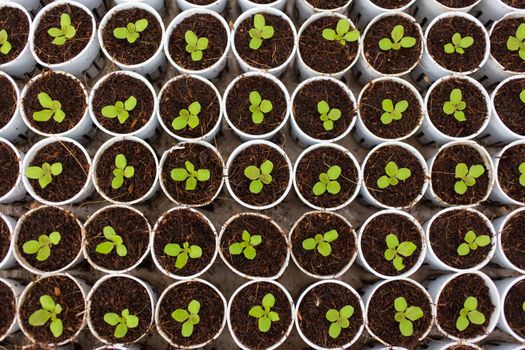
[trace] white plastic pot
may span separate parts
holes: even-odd
[[[508,205],[512,205],[525,206],[525,202],[520,202],[510,197],[503,189],[499,180],[498,170],[499,166],[499,162],[504,153],[511,148],[516,146],[525,144],[525,138],[522,140],[513,142],[504,147],[499,153],[492,158],[494,165],[494,173],[495,183],[492,191],[490,195],[490,200],[501,204]]]
[[[491,342],[485,345],[485,349],[492,350],[521,350],[525,349],[524,345],[515,344],[504,342]]]
[[[10,279],[0,278],[0,284],[3,284],[10,288],[11,292],[15,299],[15,313],[11,322],[5,333],[1,334],[0,332],[0,341],[2,341],[8,336],[18,331],[19,328],[16,317],[16,310],[18,307],[18,303],[16,302],[18,298],[22,293],[24,289],[22,285],[15,281]]]
[[[478,2],[472,12],[476,14],[479,19],[485,26],[489,26],[492,22],[500,20],[503,17],[508,14],[523,15],[525,14],[525,10],[510,6],[501,0],[486,0]]]
[[[503,268],[515,271],[521,274],[525,274],[525,270],[518,267],[511,262],[507,257],[503,248],[502,241],[502,233],[505,228],[508,221],[516,215],[521,214],[525,211],[525,207],[520,207],[503,216],[496,218],[493,222],[494,227],[497,235],[497,248],[496,252],[494,256],[493,262],[497,264]]]
[[[0,204],[8,204],[24,199],[26,195],[26,189],[22,181],[23,167],[23,162],[24,154],[19,151],[12,143],[7,140],[0,138],[0,144],[4,144],[12,150],[15,154],[18,159],[18,163],[19,171],[17,179],[14,186],[5,194],[2,196],[0,196]]]
[[[141,346],[137,344],[132,344],[128,345],[107,345],[96,348],[95,350],[140,350],[141,348]]]
[[[8,75],[1,71],[0,71],[0,75],[8,79],[11,83],[16,94],[16,107],[14,112],[10,120],[4,127],[0,128],[0,138],[4,138],[10,141],[14,142],[19,140],[20,136],[25,134],[27,132],[28,128],[26,124],[22,118],[20,113],[21,107],[20,91],[15,81]],[[0,69],[4,68],[0,66]]]
[[[337,8],[329,9],[322,9],[314,7],[311,3],[306,0],[296,0],[295,5],[298,11],[298,16],[299,22],[303,22],[312,16],[317,13],[342,14],[346,14],[351,5],[353,0],[349,0],[342,6]]]
[[[222,13],[225,9],[228,2],[227,0],[216,0],[211,3],[207,5],[198,5],[191,2],[187,0],[176,0],[177,7],[183,11],[184,11],[195,8],[196,9],[207,9],[218,13]]]
[[[516,333],[510,326],[507,320],[505,312],[504,304],[508,294],[513,287],[521,281],[525,280],[525,276],[521,276],[516,278],[507,278],[495,282],[501,297],[501,301],[502,307],[500,317],[498,323],[498,328],[502,330],[506,333],[510,335],[520,343],[525,343],[525,338]]]
[[[363,26],[367,25],[376,17],[382,15],[387,15],[396,14],[400,12],[409,13],[410,8],[417,0],[411,0],[405,5],[401,7],[394,9],[389,9],[379,6],[370,0],[354,0],[353,7],[351,13],[353,18]]]
[[[443,5],[440,1],[436,0],[427,0],[423,1],[417,1],[414,11],[414,15],[423,28],[430,21],[435,22],[435,18],[446,12],[454,12],[454,15],[460,15],[465,14],[471,11],[475,6],[479,4],[483,0],[478,0],[473,4],[468,6],[456,7],[451,7]]]
[[[445,339],[443,340],[432,340],[425,345],[429,346],[425,349],[430,350],[448,350],[454,348],[455,346],[462,345],[470,347],[476,350],[482,350],[482,348],[474,344],[462,341],[460,342],[455,342],[451,340]]]
[[[151,7],[157,12],[160,14],[163,14],[165,9],[164,0],[114,0],[115,4],[115,5],[128,4],[133,4],[131,5],[139,4],[143,4],[147,5]]]
[[[9,247],[7,251],[6,255],[0,262],[0,271],[11,268],[15,265],[16,261],[14,253],[14,244],[13,233],[15,229],[17,223],[15,219],[9,216],[0,213],[0,220],[4,221],[8,227],[11,237]]]
[[[237,0],[237,4],[238,4],[241,10],[241,12],[244,12],[261,6],[261,4],[250,0]],[[285,0],[274,0],[274,1],[266,4],[265,2],[264,6],[275,8],[281,11],[285,11],[285,9],[287,1]]]

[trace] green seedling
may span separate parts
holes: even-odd
[[[391,124],[393,120],[402,120],[402,114],[408,109],[409,105],[408,100],[402,100],[398,102],[394,105],[393,101],[390,99],[384,99],[382,102],[382,108],[384,112],[381,116],[381,122],[385,125]]]
[[[468,188],[474,186],[476,183],[476,179],[483,175],[485,173],[485,169],[483,165],[474,165],[469,168],[465,163],[460,163],[456,165],[455,172],[455,178],[461,179],[455,183],[454,187],[454,191],[458,194],[462,195],[467,192]]]
[[[469,254],[471,250],[476,250],[480,247],[488,246],[491,242],[491,238],[487,235],[483,235],[477,236],[473,230],[469,230],[466,234],[464,238],[464,242],[459,245],[457,249],[458,256],[465,256]]]
[[[35,166],[28,167],[25,172],[25,174],[29,179],[38,180],[39,186],[43,189],[47,187],[51,182],[52,184],[53,176],[57,176],[61,174],[63,170],[62,164],[58,162],[51,164],[47,163],[43,163],[41,167]]]
[[[61,235],[57,230],[47,235],[44,234],[39,236],[38,240],[30,240],[24,243],[22,247],[23,252],[30,255],[37,254],[36,259],[39,261],[45,261],[49,258],[51,254],[51,250],[52,246],[58,245],[61,239]]]
[[[269,331],[271,327],[272,322],[277,322],[280,320],[279,316],[277,312],[270,310],[275,304],[275,297],[271,293],[267,293],[262,300],[262,304],[254,306],[249,310],[249,315],[253,317],[258,319],[258,327],[259,331],[265,333]]]
[[[192,191],[196,189],[198,182],[204,182],[209,180],[211,176],[209,169],[201,169],[195,170],[195,166],[189,161],[185,161],[185,168],[175,168],[171,170],[171,178],[175,181],[179,182],[181,181],[185,181],[185,190]]]
[[[377,181],[378,188],[383,189],[387,188],[390,186],[396,186],[399,182],[399,180],[404,181],[411,177],[411,170],[407,168],[399,168],[395,162],[389,161],[385,167],[385,171],[386,175],[381,176]]]
[[[54,45],[61,46],[65,44],[67,40],[72,39],[76,34],[76,28],[71,25],[71,19],[68,13],[62,13],[60,17],[60,28],[53,27],[48,29],[47,34],[54,38],[52,42]]]
[[[181,130],[189,126],[189,129],[193,129],[199,125],[200,120],[198,115],[201,111],[201,106],[199,102],[195,101],[189,105],[188,109],[183,109],[179,112],[179,116],[174,119],[172,123],[172,127],[176,130]]]
[[[443,106],[443,112],[447,115],[453,115],[456,120],[460,122],[463,122],[467,120],[464,111],[467,106],[466,102],[462,100],[462,91],[459,89],[452,89],[450,96],[450,100],[445,102]]]
[[[203,56],[203,51],[207,49],[209,43],[208,38],[204,37],[199,38],[193,31],[189,30],[185,32],[186,49],[187,52],[191,54],[191,59],[196,62],[202,60]]]
[[[342,330],[348,328],[350,324],[349,319],[353,316],[354,312],[354,307],[350,305],[346,305],[339,310],[333,309],[329,309],[326,313],[325,318],[331,323],[328,332],[330,337],[334,339],[338,338]]]
[[[199,324],[200,320],[199,312],[201,307],[200,303],[196,300],[191,300],[188,306],[187,310],[183,309],[177,309],[173,311],[171,315],[174,320],[182,324],[181,333],[183,337],[189,337],[192,335],[193,331],[195,325]]]
[[[65,118],[66,114],[61,108],[62,108],[61,102],[57,100],[53,100],[46,92],[42,92],[37,95],[38,100],[40,104],[44,109],[33,113],[33,119],[38,122],[46,122],[53,118],[57,123],[61,123]]]
[[[129,112],[133,111],[137,104],[137,100],[134,96],[130,96],[126,101],[122,102],[123,101],[118,101],[113,105],[109,105],[102,108],[101,112],[104,117],[111,119],[117,118],[120,124],[124,124],[129,117]]]
[[[450,54],[457,53],[463,55],[466,49],[470,47],[474,44],[474,39],[470,36],[462,37],[461,34],[457,32],[453,34],[452,38],[452,42],[444,45],[444,49],[445,53]]]
[[[522,305],[522,309],[525,313],[525,300]]]
[[[480,325],[484,324],[486,320],[484,314],[477,310],[478,305],[478,301],[476,297],[468,296],[464,303],[464,307],[461,309],[460,314],[456,321],[456,328],[461,332],[468,328],[471,323],[476,325]]]
[[[507,42],[507,49],[510,51],[515,52],[513,51],[518,51],[519,57],[523,60],[525,60],[525,23],[523,23],[517,28],[515,36],[509,36]]]
[[[395,50],[399,50],[402,48],[410,48],[416,46],[416,38],[408,36],[404,36],[405,32],[405,28],[401,25],[396,25],[393,29],[391,33],[391,38],[384,38],[379,41],[379,45],[380,49],[384,51]]]
[[[1,31],[0,29],[0,53],[6,55],[11,51],[12,47],[11,43],[8,40],[8,34],[6,30],[2,29]]]
[[[317,250],[322,256],[326,257],[330,255],[332,250],[330,243],[334,241],[338,238],[338,230],[330,230],[322,235],[317,233],[314,238],[308,238],[302,241],[302,248],[308,251],[313,250],[317,248]]]
[[[331,28],[325,28],[322,32],[323,38],[329,41],[336,41],[345,47],[347,42],[354,42],[358,40],[360,35],[359,30],[357,29],[350,30],[350,21],[347,19],[340,19],[337,23],[335,30]]]
[[[121,236],[116,233],[112,226],[105,226],[103,229],[103,235],[107,241],[100,243],[96,246],[96,252],[102,254],[106,255],[112,252],[113,248],[115,248],[117,255],[124,258],[127,254],[127,247],[123,244],[123,240]]]
[[[254,27],[249,30],[249,34],[250,38],[249,47],[254,50],[256,50],[260,48],[263,42],[263,40],[272,38],[274,35],[274,29],[272,26],[266,25],[264,16],[260,14],[256,14],[254,17]]]
[[[522,90],[519,96],[521,101],[521,102],[525,104],[525,89],[523,90]]]
[[[320,119],[323,123],[323,128],[327,131],[333,130],[334,126],[334,122],[340,119],[342,114],[340,110],[336,108],[331,109],[329,105],[326,101],[323,100],[317,103],[317,108],[320,115]]]
[[[124,27],[118,27],[113,30],[113,34],[115,38],[128,41],[128,43],[132,44],[140,37],[140,33],[144,31],[148,26],[148,19],[140,19],[133,23],[129,23]]]
[[[31,314],[28,321],[31,326],[37,327],[44,326],[50,320],[49,328],[53,336],[57,338],[61,336],[63,332],[63,325],[62,321],[58,316],[62,313],[62,308],[60,304],[56,303],[52,297],[48,295],[42,295],[39,299],[40,304],[41,308]]]
[[[233,243],[229,246],[229,250],[230,254],[235,255],[239,255],[243,253],[245,258],[249,260],[253,260],[256,256],[256,251],[255,247],[262,243],[262,237],[259,235],[251,235],[248,231],[244,230],[242,234],[242,242]]]
[[[413,322],[423,317],[424,314],[421,308],[416,306],[409,306],[405,298],[403,297],[397,297],[394,302],[394,307],[396,311],[395,316],[395,321],[399,323],[399,329],[402,335],[406,337],[409,337],[413,335]]]
[[[124,178],[131,179],[135,174],[135,170],[133,166],[128,166],[126,157],[122,154],[118,154],[115,158],[115,164],[116,168],[113,171],[114,178],[113,179],[111,185],[114,190],[119,189],[124,183]]]
[[[319,196],[327,192],[334,195],[340,192],[341,188],[340,183],[336,180],[340,177],[342,170],[339,166],[335,165],[330,167],[326,173],[321,173],[319,176],[319,182],[315,183],[312,189],[314,195]]]
[[[401,271],[406,267],[403,263],[403,258],[410,257],[414,253],[417,248],[415,244],[409,241],[401,242],[400,244],[398,237],[392,233],[386,236],[386,242],[387,248],[384,253],[384,256],[387,261],[392,261],[394,267],[397,271]]]
[[[250,104],[249,110],[252,114],[252,120],[254,124],[260,124],[263,122],[265,114],[270,112],[273,108],[271,101],[262,98],[259,92],[255,91],[251,91],[249,97]]]
[[[250,192],[256,194],[260,193],[265,185],[271,184],[272,180],[271,172],[273,171],[273,163],[269,160],[265,160],[261,165],[259,169],[257,166],[249,166],[244,170],[244,174],[247,178],[251,180],[249,187]]]
[[[172,243],[167,244],[164,248],[164,253],[168,256],[177,257],[175,265],[178,269],[182,269],[188,262],[189,258],[194,259],[199,259],[202,255],[202,248],[197,245],[192,245],[188,242],[184,242],[181,248],[180,244]]]
[[[115,338],[120,339],[124,337],[127,333],[129,328],[133,328],[137,327],[139,323],[139,319],[137,316],[130,314],[129,309],[123,309],[120,316],[116,313],[111,313],[111,312],[104,314],[103,318],[106,323],[112,326],[116,326],[113,334]]]
[[[519,165],[519,169],[518,169],[520,173],[519,182],[521,186],[525,187],[525,162],[523,162]]]

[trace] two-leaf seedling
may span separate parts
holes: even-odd
[[[452,42],[444,45],[444,49],[445,53],[450,54],[457,53],[463,55],[466,49],[470,47],[474,44],[474,39],[470,36],[462,37],[461,34],[457,32],[453,34],[452,38]]]
[[[399,50],[402,48],[410,48],[415,46],[417,42],[415,37],[405,36],[405,29],[403,25],[396,25],[393,29],[391,33],[391,38],[384,38],[379,41],[379,45],[380,49],[384,51],[395,50]]]
[[[234,243],[229,246],[229,250],[230,254],[235,255],[239,255],[243,253],[245,258],[249,260],[253,260],[256,256],[256,251],[255,247],[262,243],[262,237],[259,235],[251,235],[248,231],[244,230],[242,234],[242,242],[238,242]]]
[[[358,40],[360,35],[359,30],[357,29],[350,30],[350,21],[347,19],[340,19],[337,23],[335,30],[331,28],[327,28],[323,29],[322,34],[323,38],[329,41],[338,41],[341,45],[345,46],[347,42],[354,42]]]
[[[5,29],[1,29],[3,30],[0,30],[0,53],[6,55],[11,51],[12,47],[11,43],[8,40],[8,34],[6,30]]]
[[[197,245],[192,245],[188,242],[184,242],[181,248],[180,244],[172,243],[167,244],[164,248],[164,253],[168,256],[177,258],[175,264],[176,268],[181,269],[187,264],[189,258],[196,259],[202,257],[202,248]]]
[[[254,124],[261,124],[264,120],[265,114],[271,112],[273,108],[271,101],[262,98],[258,91],[251,91],[249,95],[249,99],[250,103],[249,111],[253,114],[251,116]]]
[[[340,119],[342,114],[340,110],[336,108],[330,108],[329,104],[323,100],[318,102],[317,106],[318,112],[320,115],[320,119],[323,123],[323,128],[327,131],[333,130],[334,126],[334,122]]]
[[[383,189],[387,188],[390,186],[396,186],[399,182],[399,180],[406,181],[411,175],[410,169],[406,168],[399,168],[395,162],[389,161],[385,167],[385,171],[386,175],[384,175],[378,178],[377,183],[378,188]]]
[[[456,165],[455,172],[455,178],[459,179],[454,186],[454,190],[457,194],[462,195],[466,193],[468,189],[476,184],[476,179],[483,175],[485,172],[484,166],[479,164],[471,166],[469,170],[468,166],[464,163],[460,163]]]
[[[113,227],[109,226],[105,226],[103,229],[103,234],[106,241],[99,243],[96,247],[96,252],[102,254],[106,255],[111,253],[114,247],[118,256],[123,257],[127,256],[127,249],[123,242],[123,240],[121,236],[117,234]]]
[[[262,300],[262,304],[254,306],[249,310],[249,315],[253,317],[258,319],[258,327],[259,331],[264,333],[269,331],[271,327],[272,322],[279,322],[280,318],[277,312],[271,310],[275,303],[275,298],[272,293],[267,293]]]
[[[381,116],[381,121],[384,125],[388,125],[392,123],[392,121],[397,120],[402,120],[402,114],[408,109],[409,105],[408,100],[402,100],[398,102],[394,105],[393,101],[390,99],[384,99],[382,102],[382,108],[384,112]]]
[[[400,243],[398,237],[392,233],[387,235],[385,240],[387,247],[384,253],[384,256],[387,261],[392,261],[394,268],[398,271],[402,271],[405,267],[403,262],[403,258],[409,257],[416,251],[417,247],[414,243],[409,241],[405,241]]]
[[[201,169],[195,170],[194,164],[189,161],[185,161],[185,168],[175,168],[171,170],[171,178],[175,181],[179,182],[181,181],[185,181],[185,190],[192,191],[196,189],[198,182],[204,182],[209,180],[211,176],[210,170],[206,169]]]
[[[47,235],[44,234],[39,236],[38,240],[29,240],[23,244],[22,249],[25,254],[37,254],[36,258],[38,262],[39,261],[46,261],[50,257],[51,253],[51,247],[59,244],[61,239],[61,235],[57,230]]]
[[[335,309],[330,309],[326,312],[325,317],[330,323],[330,326],[328,332],[330,337],[334,339],[338,338],[341,333],[342,329],[348,328],[350,324],[349,320],[353,315],[355,310],[353,306],[349,305],[344,305],[339,311]]]
[[[63,325],[62,321],[59,317],[62,311],[62,306],[54,301],[52,297],[48,295],[42,295],[39,299],[40,304],[41,308],[32,313],[29,318],[28,321],[31,326],[37,327],[44,326],[50,320],[49,328],[53,336],[57,338],[61,336],[63,332]]]
[[[467,120],[465,114],[464,110],[466,109],[467,105],[465,101],[463,101],[462,93],[461,89],[453,89],[450,94],[450,100],[445,102],[443,106],[443,112],[447,115],[453,115],[457,121],[462,122]]]
[[[123,101],[118,101],[113,105],[109,105],[102,108],[101,112],[104,117],[111,119],[117,118],[120,124],[124,124],[129,117],[129,112],[133,111],[137,104],[137,100],[134,96],[130,96],[126,101],[122,102]]]
[[[319,181],[315,183],[312,189],[314,195],[319,196],[327,192],[334,195],[340,192],[341,186],[337,180],[340,176],[342,171],[341,167],[335,165],[330,167],[326,173],[321,173],[319,176]]]
[[[254,27],[249,29],[248,33],[250,37],[249,47],[254,50],[258,49],[262,46],[263,40],[272,38],[274,35],[274,29],[271,25],[266,25],[264,16],[260,14],[256,14],[254,17]]]
[[[47,187],[47,186],[52,183],[53,176],[57,176],[61,174],[63,170],[63,167],[61,163],[57,162],[52,164],[47,163],[43,163],[41,167],[36,166],[32,166],[27,168],[25,174],[29,179],[38,180],[39,186],[43,189]]]
[[[51,118],[58,123],[60,123],[65,119],[66,115],[62,108],[61,102],[57,100],[53,100],[47,93],[41,91],[37,96],[39,103],[44,109],[33,113],[33,119],[38,122],[48,122]]]
[[[271,172],[273,171],[273,163],[269,160],[265,160],[261,165],[259,169],[257,166],[248,166],[244,171],[244,175],[251,181],[249,187],[250,193],[257,194],[261,192],[264,186],[270,184],[272,180]]]
[[[525,23],[523,23],[517,28],[515,36],[509,36],[507,42],[507,49],[510,51],[515,52],[513,51],[518,51],[519,57],[523,60],[525,60]]]
[[[139,318],[136,316],[129,313],[131,312],[127,309],[122,310],[120,317],[117,313],[111,313],[111,312],[104,314],[103,318],[106,323],[112,326],[116,326],[113,334],[115,338],[120,339],[124,337],[127,333],[129,328],[133,328],[137,327],[139,323]]]
[[[124,27],[118,27],[113,30],[113,34],[115,38],[122,40],[127,40],[131,45],[139,38],[141,33],[147,28],[149,23],[147,19],[140,19],[133,23],[129,23]]]
[[[68,13],[62,13],[60,17],[60,28],[53,27],[48,29],[47,34],[54,38],[52,44],[59,46],[65,45],[66,41],[72,39],[76,34],[76,28],[71,25],[71,19]]]
[[[522,162],[519,166],[518,171],[519,169],[520,176],[519,178],[519,182],[521,186],[525,187],[525,162]]]
[[[470,252],[478,249],[478,247],[483,247],[488,246],[491,242],[490,236],[486,235],[481,235],[477,236],[473,230],[469,230],[466,234],[464,238],[464,242],[459,245],[457,249],[458,256],[467,256]]]
[[[114,176],[111,184],[112,188],[116,190],[120,188],[124,183],[124,179],[127,178],[127,179],[132,178],[135,174],[135,170],[133,166],[128,166],[126,157],[122,154],[118,154],[115,158],[115,164],[116,168],[112,171]]]
[[[187,126],[191,129],[193,129],[199,125],[200,120],[198,115],[201,111],[201,106],[199,102],[195,101],[189,105],[188,109],[180,109],[179,116],[175,118],[172,122],[172,127],[176,130],[181,130],[187,127]]]
[[[202,60],[203,56],[203,51],[207,49],[209,43],[208,38],[204,37],[198,37],[193,31],[189,30],[185,32],[185,38],[186,44],[185,50],[191,54],[191,59],[196,62]]]
[[[177,309],[173,311],[171,315],[173,319],[177,322],[182,323],[181,333],[183,337],[189,337],[192,335],[193,331],[195,325],[199,324],[200,320],[199,312],[201,306],[198,300],[191,300],[188,305],[187,310],[183,309]]]
[[[402,335],[406,337],[412,336],[414,332],[413,329],[413,322],[423,317],[424,314],[421,308],[417,306],[409,306],[406,299],[403,297],[399,297],[394,300],[394,307],[396,312],[394,317],[395,321],[399,323],[399,329]]]
[[[477,310],[478,306],[478,301],[476,297],[468,296],[464,303],[464,307],[460,310],[460,314],[456,321],[456,328],[461,332],[468,328],[471,323],[476,325],[480,325],[484,324],[486,319],[484,314]]]
[[[331,230],[322,234],[316,234],[314,238],[308,238],[302,241],[302,248],[308,251],[313,250],[317,248],[317,250],[322,256],[326,257],[330,255],[332,250],[330,243],[334,241],[338,238],[338,230]]]

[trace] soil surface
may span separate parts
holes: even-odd
[[[520,144],[510,148],[503,154],[499,160],[497,174],[500,185],[502,189],[508,196],[517,201],[524,203],[525,201],[525,186],[520,185],[519,181],[521,174],[518,167],[525,161],[525,144]]]
[[[441,3],[446,6],[450,8],[461,8],[473,5],[478,0],[437,0]],[[505,1],[507,0],[502,0]]]
[[[512,264],[521,269],[525,270],[525,238],[523,228],[525,225],[525,210],[515,214],[507,221],[505,226],[501,231],[501,242],[502,248],[506,256]]]
[[[9,121],[11,121],[12,117],[16,110],[17,104],[17,97],[16,92],[10,80],[4,76],[0,74],[0,89],[3,93],[0,96],[0,129],[6,126]],[[0,17],[1,15],[1,7],[0,9]],[[0,27],[1,29],[1,22]]]
[[[525,300],[525,281],[523,280],[514,285],[508,292],[507,296],[503,302],[503,311],[507,322],[510,328],[517,334],[521,337],[525,337],[525,319],[523,316],[523,303]]]
[[[12,61],[18,57],[27,44],[29,33],[29,22],[27,17],[23,11],[17,8],[6,6],[0,7],[0,28],[6,31],[8,36],[8,41],[11,45],[11,50],[6,54],[0,54],[0,65]]]
[[[515,8],[521,9],[525,9],[525,1],[523,0],[502,0],[502,2],[506,4]]]
[[[525,89],[525,78],[513,79],[500,87],[495,95],[493,100],[495,109],[499,117],[506,126],[512,131],[522,136],[525,136],[525,104],[520,100],[519,93]]]
[[[523,18],[509,18],[501,21],[493,28],[491,38],[490,36],[491,46],[491,52],[494,58],[507,70],[514,72],[522,73],[525,72],[525,61],[520,58],[518,51],[509,51],[507,48],[507,43],[509,36],[516,36],[516,32],[519,25],[523,23]],[[523,4],[525,9],[525,0]]]
[[[314,7],[318,9],[328,10],[335,9],[345,6],[346,4],[350,2],[351,1],[345,0],[305,0],[309,3]]]
[[[3,219],[4,218],[0,218],[0,262],[2,262],[5,258],[6,257],[10,247],[11,239],[12,239],[10,230],[7,224]]]
[[[16,298],[13,292],[9,286],[1,281],[0,282],[0,302],[2,306],[2,313],[0,313],[0,337],[6,334],[15,318],[16,314]]]
[[[386,9],[397,9],[407,5],[412,0],[371,0],[371,2],[378,6],[383,8]]]
[[[12,148],[5,143],[0,141],[0,179],[3,179],[0,183],[0,197],[2,197],[12,190],[16,183],[18,179],[20,172],[19,159],[15,152],[12,149]]]

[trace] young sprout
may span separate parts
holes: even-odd
[[[11,43],[8,40],[8,34],[6,30],[5,29],[1,29],[3,30],[0,30],[0,53],[6,55],[11,51],[12,47]]]
[[[315,183],[312,189],[314,195],[319,196],[323,194],[327,191],[329,193],[334,195],[340,192],[341,187],[338,181],[336,181],[340,176],[342,171],[341,167],[335,165],[330,167],[326,173],[321,173],[319,176],[319,182]]]
[[[185,190],[191,191],[195,190],[198,182],[204,182],[209,180],[211,176],[209,169],[201,169],[195,170],[195,166],[189,161],[185,161],[185,168],[175,168],[171,170],[171,178],[175,181],[185,181]]]
[[[249,29],[249,34],[250,38],[249,47],[254,50],[256,50],[260,48],[263,42],[263,40],[272,38],[274,34],[274,28],[271,26],[265,24],[265,20],[264,16],[260,14],[256,14],[254,17],[254,27]]]
[[[47,235],[44,234],[39,236],[38,240],[30,240],[24,243],[22,247],[23,252],[30,255],[37,254],[36,258],[38,262],[39,261],[46,261],[50,257],[51,253],[51,247],[58,245],[61,239],[61,235],[57,230]]]
[[[178,269],[182,269],[187,263],[189,258],[196,259],[202,257],[202,248],[197,245],[192,245],[188,242],[184,242],[181,248],[180,244],[172,243],[167,244],[164,248],[164,253],[168,256],[177,257],[175,265]]]
[[[387,261],[392,261],[394,267],[397,271],[401,271],[406,267],[403,263],[403,257],[410,257],[414,253],[417,248],[415,244],[409,241],[401,242],[400,244],[398,237],[392,233],[386,236],[386,242],[387,248],[384,253],[384,256]]]
[[[360,35],[359,30],[357,29],[350,30],[350,21],[347,19],[340,19],[337,23],[335,30],[331,28],[325,28],[322,32],[323,38],[329,41],[336,41],[345,47],[347,42],[354,42],[358,40]]]
[[[454,187],[454,191],[458,194],[463,195],[468,189],[476,184],[476,179],[483,175],[485,173],[485,169],[483,165],[474,165],[469,168],[465,163],[457,163],[455,170],[455,178],[461,179],[455,183]]]
[[[191,54],[192,61],[198,61],[202,60],[203,56],[203,51],[208,48],[208,38],[204,37],[199,38],[193,31],[189,30],[185,32],[186,49],[187,52]]]
[[[399,180],[404,181],[411,177],[411,170],[407,168],[399,168],[395,162],[389,161],[385,167],[385,171],[386,175],[381,176],[377,181],[377,186],[381,189],[387,188],[392,185],[393,187],[399,183]]]
[[[525,104],[525,89],[523,90],[522,90],[519,96],[521,101],[521,102]]]
[[[416,38],[408,36],[404,37],[405,29],[403,25],[396,25],[393,29],[391,33],[391,38],[384,38],[379,41],[379,45],[380,49],[384,51],[395,50],[399,50],[402,48],[410,48],[416,45]]]
[[[452,89],[450,96],[450,100],[445,102],[443,106],[443,112],[448,115],[453,115],[457,121],[462,122],[467,120],[464,111],[467,106],[466,102],[462,100],[462,91],[459,89]]]
[[[114,29],[113,33],[114,37],[121,40],[126,39],[128,43],[132,44],[140,37],[140,33],[144,31],[148,27],[148,23],[147,19],[140,19],[133,23],[128,23],[126,27],[118,27]]]
[[[123,240],[120,235],[116,234],[115,230],[110,226],[105,226],[103,229],[103,234],[107,241],[100,243],[96,246],[96,252],[105,255],[110,254],[114,247],[118,256],[123,257],[127,255],[127,247],[123,244]]]
[[[125,337],[127,333],[129,328],[133,328],[137,327],[139,323],[139,319],[137,316],[130,314],[129,309],[123,309],[120,316],[116,313],[109,312],[105,314],[103,318],[106,323],[112,326],[116,326],[114,333],[114,337],[118,339]]]
[[[453,34],[452,38],[452,42],[444,45],[444,49],[445,53],[450,54],[457,53],[463,55],[466,49],[470,47],[474,44],[474,39],[470,36],[462,37],[461,34],[457,32]]]
[[[350,324],[349,319],[353,316],[354,312],[354,307],[350,305],[346,305],[339,310],[333,309],[329,309],[326,313],[325,318],[331,323],[328,332],[330,337],[334,339],[338,338],[340,334],[342,329],[348,328]]]
[[[517,28],[515,36],[509,36],[507,42],[507,49],[512,52],[517,51],[519,55],[522,60],[525,60],[525,23],[523,23]]]
[[[262,304],[254,306],[249,310],[249,315],[253,317],[258,319],[258,327],[259,331],[264,333],[269,331],[271,327],[272,322],[276,322],[280,320],[279,316],[277,312],[270,310],[275,304],[275,297],[271,293],[267,293],[262,300]]]
[[[43,326],[50,320],[49,328],[54,337],[57,338],[61,336],[63,332],[63,325],[62,321],[58,316],[62,313],[62,308],[60,304],[56,303],[52,297],[48,295],[42,295],[39,299],[40,304],[41,308],[31,314],[28,321],[31,326],[38,327]]]
[[[399,330],[403,336],[408,337],[413,335],[413,322],[419,319],[424,316],[424,314],[421,308],[416,306],[409,306],[405,298],[403,297],[397,297],[394,302],[394,307],[396,311],[395,316],[395,321],[399,323]]]
[[[251,91],[249,95],[249,99],[251,106],[250,104],[249,110],[252,114],[252,120],[254,124],[261,124],[264,119],[264,114],[269,113],[273,108],[271,101],[262,98],[258,91]]]
[[[176,130],[181,130],[187,127],[187,126],[191,129],[193,129],[199,125],[199,119],[198,115],[201,111],[201,106],[199,102],[195,101],[189,105],[188,109],[183,109],[179,112],[179,116],[175,118],[172,122],[172,127]]]
[[[60,28],[54,28],[56,27],[49,28],[47,32],[50,36],[54,38],[52,42],[54,45],[61,46],[65,44],[67,40],[72,39],[76,34],[76,28],[71,25],[71,19],[68,13],[62,13],[60,17]]]
[[[111,185],[114,190],[119,189],[124,183],[124,178],[131,178],[135,175],[135,170],[133,166],[128,166],[126,157],[122,154],[118,154],[115,158],[115,165],[116,167],[113,171],[114,178],[113,179]]]
[[[317,248],[317,250],[322,256],[326,257],[330,255],[332,250],[330,243],[334,241],[338,238],[338,230],[331,230],[326,232],[322,235],[317,233],[314,238],[308,238],[302,241],[302,248],[308,251],[313,250]]]
[[[487,235],[483,235],[477,236],[473,230],[469,230],[466,234],[464,238],[464,242],[459,245],[457,249],[458,256],[465,256],[469,254],[471,250],[477,250],[478,247],[483,247],[488,246],[491,242],[491,238]]]
[[[103,116],[110,119],[117,118],[120,124],[124,124],[129,117],[129,112],[133,111],[137,104],[137,100],[134,96],[130,96],[125,102],[120,101],[116,101],[115,105],[109,105],[102,108],[101,112]]]
[[[45,188],[52,182],[53,176],[57,176],[61,174],[63,170],[62,164],[58,162],[51,164],[47,163],[43,163],[41,167],[36,166],[32,166],[27,168],[25,174],[29,179],[38,180],[39,186],[43,189]]]
[[[54,100],[45,92],[42,92],[37,95],[38,100],[40,104],[44,109],[33,113],[33,119],[38,122],[46,122],[53,118],[57,123],[61,123],[64,119],[66,115],[62,108],[60,101]]]
[[[262,243],[262,237],[259,235],[251,235],[248,231],[244,230],[242,234],[242,242],[234,243],[229,246],[229,250],[230,254],[235,255],[240,255],[242,252],[247,260],[253,260],[256,256],[256,251],[255,247]]]
[[[522,305],[522,309],[525,313],[525,300]]]
[[[189,337],[192,335],[194,326],[200,322],[200,318],[199,313],[201,305],[197,300],[191,300],[188,306],[187,310],[183,309],[177,309],[173,311],[171,315],[174,320],[182,324],[181,333],[183,337]]]
[[[341,111],[335,107],[331,109],[329,105],[326,101],[323,100],[317,103],[317,108],[320,115],[320,119],[323,123],[323,128],[327,131],[331,131],[334,127],[334,121],[341,119]]]
[[[265,160],[261,165],[259,169],[257,166],[249,166],[244,170],[244,174],[247,178],[251,180],[249,187],[250,192],[256,194],[260,193],[265,185],[271,184],[272,180],[271,172],[273,171],[273,163],[269,160]]]
[[[461,309],[460,314],[456,321],[456,327],[459,331],[463,331],[472,323],[476,325],[481,325],[485,323],[485,315],[477,310],[478,305],[478,301],[476,297],[468,296],[464,303],[464,307]]]
[[[398,102],[394,105],[393,101],[390,99],[384,99],[382,102],[382,107],[384,112],[381,116],[381,122],[385,125],[391,124],[393,120],[401,120],[402,114],[408,109],[409,105],[408,100],[402,100]]]
[[[518,169],[520,173],[519,182],[521,186],[525,187],[525,162],[523,162],[519,165],[519,169]]]

